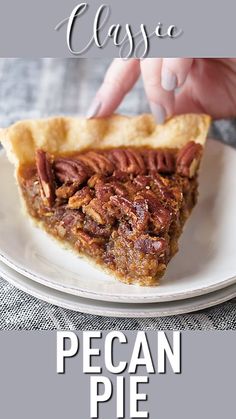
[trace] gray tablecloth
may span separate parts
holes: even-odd
[[[0,127],[7,126],[19,119],[40,117],[58,114],[84,114],[88,106],[103,78],[105,69],[108,63],[100,60],[74,59],[63,60],[59,59],[26,60],[22,59],[0,59]],[[156,319],[127,319],[107,318],[79,313],[57,307],[36,299],[18,290],[0,278],[0,329],[55,329],[64,328],[85,330],[90,329],[194,329],[236,329],[236,299],[209,309],[196,313]],[[134,114],[148,111],[148,106],[143,91],[140,81],[118,110],[123,113]],[[236,121],[217,121],[212,128],[212,135],[236,145]]]

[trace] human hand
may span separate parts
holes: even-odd
[[[143,79],[144,86],[151,110],[157,122],[162,123],[168,117],[174,114],[187,113],[193,112],[210,114],[214,118],[224,118],[236,116],[236,58],[218,59],[206,58],[202,59],[180,58],[147,58],[142,60],[134,59],[125,60],[121,59],[115,59],[107,70],[103,83],[97,93],[87,114],[87,118],[108,116],[114,112],[121,102],[126,94],[131,90],[141,74]]]

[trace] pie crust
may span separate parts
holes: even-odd
[[[145,114],[134,117],[115,115],[108,118],[87,120],[82,118],[64,117],[56,117],[47,119],[20,121],[5,129],[0,129],[0,138],[9,159],[15,166],[15,174],[26,209],[37,224],[59,240],[65,246],[72,248],[96,263],[102,268],[107,269],[124,282],[142,285],[156,285],[163,274],[170,259],[176,253],[178,240],[184,224],[196,202],[197,192],[197,173],[211,118],[207,115],[193,114],[182,115],[169,119],[164,125],[157,125],[151,115]],[[107,221],[102,220],[96,209],[97,196],[93,182],[87,177],[77,188],[77,194],[66,200],[64,195],[62,200],[58,191],[61,185],[62,192],[69,184],[58,176],[61,182],[53,192],[54,196],[50,195],[50,182],[43,186],[44,179],[39,177],[39,183],[36,172],[36,166],[48,165],[44,171],[51,170],[51,164],[60,166],[60,158],[77,159],[96,154],[112,161],[112,153],[114,151],[120,153],[124,150],[130,150],[135,159],[141,157],[145,163],[151,149],[163,153],[172,162],[174,158],[176,168],[170,173],[160,167],[158,174],[151,171],[138,178],[139,186],[137,188],[137,173],[123,173],[126,177],[122,184],[115,173],[104,174],[99,178],[100,186],[106,188],[118,180],[122,188],[129,188],[129,196],[124,198],[109,195],[109,208],[106,201],[102,212]],[[139,222],[136,216],[147,207],[149,212],[152,211],[148,206],[153,198],[147,197],[151,194],[156,194],[155,211],[161,211],[158,220],[169,212],[172,217],[168,225],[168,231],[154,229],[150,231],[150,226],[137,233],[134,227],[134,220]],[[55,234],[55,228],[64,229],[64,218],[71,211],[85,220],[75,244],[75,235],[66,233],[67,240]],[[159,198],[156,186],[152,188],[154,182],[164,182],[165,190],[171,190],[172,198]],[[127,202],[131,205],[130,191],[134,185],[135,184],[134,194],[135,216],[128,211]],[[39,192],[33,205],[30,201],[34,188],[33,183],[41,185],[41,196]],[[127,236],[127,232],[122,235],[130,215],[132,219],[131,226],[135,234]],[[104,209],[110,208],[110,215],[115,216],[117,221],[111,222]],[[177,210],[170,212],[168,199]],[[110,232],[105,240],[103,234],[109,226]],[[164,242],[168,244],[168,249],[160,250]],[[140,179],[148,185],[140,188]],[[173,195],[178,197],[173,205]],[[78,206],[78,195],[81,201],[83,203]],[[103,201],[99,201],[98,206],[102,207]],[[94,178],[94,173],[90,173],[90,179]],[[57,199],[57,209],[53,203]],[[84,230],[90,227],[89,234]],[[36,210],[36,201],[40,208]],[[98,232],[102,231],[100,238]]]

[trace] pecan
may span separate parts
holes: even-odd
[[[127,215],[133,210],[133,206],[131,201],[126,198],[115,195],[116,196],[111,196],[110,200],[111,202],[114,206],[119,208],[121,212],[127,214]]]
[[[136,240],[134,244],[134,248],[139,251],[146,254],[151,254],[160,255],[165,252],[167,248],[167,244],[165,239],[163,238],[156,237],[152,237],[148,235],[142,235]]]
[[[124,196],[128,195],[127,194],[127,190],[125,186],[125,185],[118,181],[114,180],[115,181],[112,181],[108,184],[112,187],[112,191],[113,189],[115,195]]]
[[[97,198],[103,202],[107,202],[112,194],[113,194],[112,186],[111,185],[106,183],[106,184],[102,182],[98,182],[95,186],[95,193]]]
[[[74,195],[77,190],[79,189],[80,183],[80,182],[75,181],[77,182],[70,183],[72,182],[67,182],[60,187],[56,189],[56,196],[59,198],[63,199],[67,199]]]
[[[114,180],[113,179],[112,181],[113,177],[111,177],[109,182],[105,183],[101,181],[96,183],[95,188],[96,197],[102,201],[103,202],[107,202],[113,194],[118,195],[124,196],[127,195],[127,191],[125,185],[118,181]]]
[[[161,204],[157,205],[155,205],[155,211],[154,208],[151,212],[151,220],[153,224],[154,228],[154,231],[157,232],[162,231],[168,228],[170,224],[171,220],[172,212]]]
[[[55,160],[54,164],[54,168],[56,176],[62,183],[67,182],[73,182],[75,181],[81,184],[86,181],[91,174],[91,171],[85,167],[82,163],[75,159],[69,158],[59,158]]]
[[[166,180],[163,178],[158,174],[153,174],[152,178],[153,180],[154,185],[156,188],[162,199],[166,200],[167,201],[173,200],[175,197],[171,190],[167,180]],[[165,184],[165,180],[166,182],[168,184]]]
[[[161,231],[165,229],[169,226],[171,219],[172,214],[171,210],[170,210],[162,205],[159,200],[156,196],[154,192],[150,190],[145,190],[138,196],[142,196],[142,198],[146,201],[150,215],[150,219],[154,227],[154,231],[157,232]]]
[[[146,161],[147,167],[149,172],[155,172],[157,169],[156,155],[156,151],[152,150],[148,150],[145,154]]]
[[[93,196],[91,191],[90,188],[86,186],[82,189],[76,192],[73,196],[69,198],[68,207],[68,208],[73,209],[80,209],[83,205],[87,205],[92,200]]]
[[[161,150],[157,152],[157,171],[160,173],[166,174],[170,174],[174,172],[175,170],[175,158],[173,154],[169,151],[163,151]]]
[[[46,205],[50,207],[53,205],[55,198],[55,191],[54,178],[52,169],[51,164],[48,158],[46,153],[42,150],[37,150],[36,153],[36,165],[40,184],[41,196]]]
[[[134,180],[130,180],[128,181],[124,184],[126,192],[126,196],[128,196],[132,198],[136,193],[138,189],[137,185],[132,181]]]
[[[131,173],[138,174],[144,174],[146,171],[144,160],[141,154],[135,150],[131,150],[129,149],[125,151],[128,159],[130,169],[129,169]],[[133,167],[133,171],[132,169]]]
[[[122,173],[123,172],[127,173],[127,168],[128,164],[127,157],[125,152],[126,151],[121,149],[119,150],[111,150],[109,156],[112,160],[114,163],[115,167],[119,169]]]
[[[88,179],[87,183],[90,188],[94,188],[97,183],[101,183],[101,182],[103,178],[100,174],[94,174],[93,176]]]
[[[86,153],[79,156],[78,159],[81,161],[94,172],[97,173],[101,173],[105,175],[110,174],[113,172],[114,168],[113,163],[108,159],[109,158],[105,156],[100,152],[90,151]]]
[[[177,173],[183,176],[191,178],[194,176],[199,166],[200,160],[202,153],[202,146],[199,144],[192,141],[188,143],[179,151],[179,152],[177,156]]]
[[[128,173],[136,174],[141,174],[146,172],[144,161],[141,155],[136,150],[126,149],[116,149],[110,151],[109,155],[114,163],[117,169],[123,172]]]
[[[89,204],[83,207],[83,212],[90,217],[96,222],[99,224],[105,224],[111,220],[108,220],[109,216],[105,208],[103,208],[102,202],[96,198],[95,198],[91,200]]]
[[[169,174],[174,173],[175,169],[175,157],[173,153],[167,150],[148,150],[145,155],[146,159],[146,161],[149,172],[156,172],[165,174]]]
[[[112,196],[110,199],[111,203],[119,209],[122,214],[128,218],[132,226],[133,230],[138,231],[136,230],[143,231],[147,228],[149,218],[148,207],[145,201],[142,197],[137,199],[134,203],[128,199],[124,197],[118,196]]]

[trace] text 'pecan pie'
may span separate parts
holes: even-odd
[[[176,117],[167,121],[164,125],[156,125],[151,115],[145,115],[130,117],[115,115],[109,118],[88,120],[79,118],[54,118],[42,120],[21,121],[6,129],[0,131],[0,139],[6,149],[8,157],[16,165],[16,176],[27,211],[36,222],[50,234],[79,253],[88,257],[111,272],[123,282],[144,285],[156,285],[166,269],[167,264],[178,249],[178,240],[184,224],[196,202],[197,196],[197,174],[210,121],[209,116],[188,114]]]

